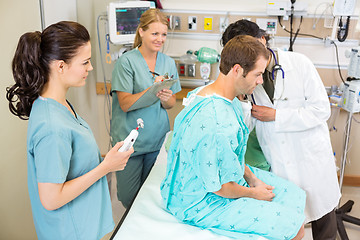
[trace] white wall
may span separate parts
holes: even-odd
[[[38,0],[26,0],[28,1],[16,0],[10,1],[0,0],[0,25],[1,33],[0,44],[1,48],[0,63],[1,80],[0,85],[1,96],[0,101],[0,123],[1,127],[0,136],[0,150],[1,154],[0,163],[0,188],[1,192],[0,203],[1,227],[0,228],[0,239],[36,239],[35,229],[33,224],[29,198],[27,188],[27,171],[26,148],[26,141],[27,121],[21,120],[10,113],[8,109],[8,103],[5,97],[5,88],[13,84],[11,68],[11,62],[19,38],[24,32],[38,30],[41,28],[39,2]]]

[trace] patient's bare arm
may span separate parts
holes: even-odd
[[[247,197],[254,198],[260,200],[272,201],[275,195],[272,191],[274,187],[266,184],[260,180],[251,172],[249,168],[245,164],[245,169],[244,178],[248,183],[250,187],[241,186],[235,182],[229,182],[222,185],[221,189],[213,193],[222,197],[235,199],[242,197]]]

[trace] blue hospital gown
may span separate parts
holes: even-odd
[[[259,235],[269,239],[293,239],[304,222],[305,192],[294,184],[283,179],[271,173],[249,166],[252,172],[262,181],[275,187],[273,191],[277,196],[270,202],[244,197],[236,199],[230,199],[219,196],[213,193],[219,190],[223,184],[233,181],[243,186],[249,187],[243,176],[245,167],[244,158],[249,131],[244,122],[242,110],[238,101],[232,101],[216,95],[205,97],[194,95],[195,99],[179,113],[175,121],[173,138],[168,154],[166,175],[161,185],[161,193],[166,209],[183,222],[203,229],[207,229],[219,234],[238,239],[255,239]]]

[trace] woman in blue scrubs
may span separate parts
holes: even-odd
[[[175,94],[181,90],[179,81],[173,85],[170,89],[163,89],[156,94],[159,100],[150,105],[134,109],[130,107],[152,86],[154,82],[161,81],[166,73],[174,79],[178,79],[177,69],[174,60],[162,53],[160,51],[166,39],[168,24],[167,18],[157,9],[150,9],[142,14],[134,42],[134,49],[122,55],[116,63],[112,76],[112,94],[113,98],[112,107],[111,134],[113,146],[118,141],[125,139],[132,129],[136,128],[137,121],[138,117],[143,119],[145,127],[139,130],[139,136],[134,145],[134,151],[124,171],[116,172],[117,182],[117,194],[118,198],[127,209],[130,206],[137,192],[149,173],[155,161],[165,137],[165,134],[170,130],[169,121],[166,109],[172,108],[175,104],[176,100]]]
[[[38,31],[25,33],[20,39],[12,63],[12,67],[15,84],[7,89],[7,95],[10,111],[21,119],[28,120],[27,151],[28,177],[28,186],[35,228],[39,239],[100,239],[114,228],[109,190],[105,175],[109,172],[123,170],[133,149],[123,153],[117,151],[123,144],[118,142],[108,153],[104,159],[102,159],[93,134],[88,124],[76,113],[74,107],[66,100],[66,93],[70,87],[79,87],[85,85],[87,75],[93,68],[90,61],[91,55],[90,37],[86,28],[75,22],[59,22],[48,27],[42,33]]]

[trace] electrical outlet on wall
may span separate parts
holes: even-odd
[[[195,16],[189,16],[188,19],[188,30],[197,30],[197,17]]]

